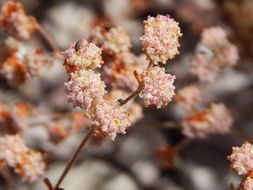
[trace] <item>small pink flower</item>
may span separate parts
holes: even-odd
[[[103,98],[103,97],[106,93],[105,87],[106,87],[104,82],[102,81],[99,73],[95,73],[95,72],[91,70],[86,70],[84,69],[77,72],[71,73],[71,76],[69,81],[65,83],[67,95],[68,95],[68,101],[72,103],[74,107],[79,107],[85,110],[89,109],[91,106],[93,101],[97,99],[99,100]]]
[[[204,138],[209,134],[213,134],[217,133],[219,134],[223,134],[229,131],[232,126],[233,120],[229,112],[226,107],[222,104],[212,104],[211,107],[205,110],[185,119],[182,124],[183,128],[183,134],[191,138]]]
[[[144,35],[139,38],[142,42],[144,51],[145,51],[149,59],[155,64],[159,62],[166,64],[167,59],[172,59],[177,54],[179,54],[178,48],[180,45],[178,41],[178,38],[183,35],[180,31],[180,27],[178,26],[178,22],[174,21],[169,15],[164,16],[162,15],[158,15],[155,17],[150,17],[150,15],[146,21],[144,21]]]
[[[0,137],[0,162],[5,163],[11,167],[14,168],[15,172],[19,174],[25,180],[31,183],[36,181],[38,180],[40,175],[44,174],[44,173],[46,166],[42,159],[42,157],[41,153],[31,150],[27,147],[26,147],[22,138],[18,135],[6,135],[2,137]]]
[[[105,51],[110,54],[116,54],[128,51],[131,46],[130,39],[126,31],[119,27],[113,26],[108,26],[104,25],[106,26],[99,26],[94,29],[91,36],[92,41],[93,41],[100,47]]]
[[[101,55],[102,54],[102,50],[92,43],[88,43],[85,39],[81,39],[75,43],[72,43],[68,49],[63,52],[63,53],[65,60],[65,65],[67,69],[71,71],[71,68],[75,70],[86,69],[93,69],[101,67],[103,63]]]
[[[189,111],[193,109],[194,106],[200,102],[201,102],[202,98],[200,90],[195,86],[194,85],[190,85],[188,86],[187,86],[177,92],[175,99],[179,104],[181,106]]]
[[[0,26],[8,33],[18,38],[27,40],[28,39],[29,39],[33,31],[36,29],[37,25],[35,18],[27,15],[26,14],[21,3],[12,1],[7,1],[9,2],[4,3],[0,11]]]
[[[218,74],[221,69],[227,66],[231,67],[236,65],[239,59],[239,54],[237,48],[232,44],[228,40],[226,31],[219,27],[210,27],[212,28],[205,29],[202,34],[201,39],[197,47],[197,51],[194,56],[190,63],[190,73],[198,77],[202,81],[206,81],[210,82],[214,81]]]
[[[150,67],[141,74],[141,77],[145,85],[145,87],[141,92],[139,96],[143,99],[145,106],[150,106],[148,105],[154,104],[158,107],[156,108],[161,108],[162,106],[166,106],[172,99],[175,93],[174,92],[175,88],[173,84],[176,77],[165,73],[165,69],[161,67],[157,66],[153,66],[155,67]]]
[[[244,175],[248,173],[253,171],[253,146],[249,142],[245,142],[241,147],[233,147],[232,150],[233,150],[231,155],[229,157],[228,155],[228,160],[230,160],[231,164],[231,168],[235,171],[240,175]]]
[[[110,136],[113,141],[116,137],[117,133],[121,133],[124,134],[126,133],[126,129],[131,125],[128,114],[125,110],[127,109],[123,106],[121,106],[116,102],[108,101],[104,101],[95,103],[94,108],[93,114],[92,114],[91,118],[95,123],[96,127],[95,131],[97,135]]]

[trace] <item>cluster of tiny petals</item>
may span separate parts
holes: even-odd
[[[161,108],[162,106],[166,106],[172,99],[175,93],[174,92],[175,88],[173,84],[176,77],[165,73],[165,68],[164,68],[157,66],[153,66],[155,67],[150,67],[145,70],[141,75],[141,77],[145,85],[144,89],[141,92],[139,96],[143,99],[145,107],[150,105],[153,104],[157,106],[157,108]]]
[[[191,138],[204,138],[209,134],[223,134],[229,131],[232,126],[233,120],[230,114],[228,109],[222,104],[212,104],[211,107],[205,110],[185,119],[182,123],[183,129],[183,134]]]
[[[42,157],[41,153],[33,151],[26,147],[23,140],[20,136],[16,135],[6,135],[0,138],[0,162],[5,163],[16,170],[14,171],[19,174],[25,180],[31,183],[36,181],[38,180],[40,175],[44,174],[44,173],[46,166],[42,159]]]
[[[168,15],[165,16],[161,15],[157,15],[156,17],[151,17],[150,15],[146,21],[144,21],[144,35],[140,37],[141,43],[142,41],[144,51],[145,51],[148,57],[152,62],[156,64],[159,62],[166,64],[167,60],[170,59],[174,58],[175,54],[179,54],[178,48],[180,45],[178,41],[178,37],[182,36],[178,22],[177,22]]]
[[[78,68],[74,70],[87,69],[93,69],[101,67],[101,66],[103,63],[101,55],[102,54],[102,50],[93,43],[88,43],[85,39],[81,39],[75,43],[72,43],[68,49],[63,52],[63,53],[65,60],[65,65],[67,68],[70,67],[74,67]]]
[[[0,11],[0,25],[5,31],[18,38],[23,39],[29,39],[29,36],[30,38],[32,32],[36,29],[37,25],[36,21],[33,17],[26,15],[26,14],[21,3],[12,1],[7,1],[9,2],[4,3]]]
[[[105,84],[101,79],[100,73],[96,73],[92,70],[86,70],[85,69],[71,73],[69,81],[65,83],[66,89],[66,91],[68,95],[68,101],[72,103],[74,107],[79,107],[83,109],[88,109],[92,106],[92,102],[96,99],[102,99],[103,97],[106,93],[105,86],[106,88]]]
[[[232,44],[228,41],[227,34],[225,30],[219,27],[210,27],[212,28],[205,29],[202,34],[201,39],[197,47],[197,50],[193,58],[190,63],[190,72],[198,77],[202,81],[206,81],[210,82],[214,81],[217,76],[219,71],[223,68],[227,66],[231,67],[236,65],[239,59],[239,54],[237,48]]]
[[[110,54],[116,54],[128,51],[131,46],[130,39],[126,32],[126,31],[119,27],[113,26],[108,26],[110,27],[104,26],[97,26],[92,33],[91,38],[95,43],[105,51]]]
[[[239,190],[252,190],[253,188],[253,178],[249,177],[247,177],[243,184],[239,187]]]
[[[245,142],[241,147],[233,147],[232,150],[232,154],[227,158],[230,160],[231,164],[230,167],[240,175],[244,175],[248,173],[253,171],[253,146],[249,142]]]
[[[126,108],[123,106],[119,106],[118,102],[107,101],[105,100],[101,102],[97,102],[95,106],[94,111],[92,118],[95,123],[96,127],[97,125],[98,127],[96,131],[96,135],[103,135],[110,136],[113,141],[116,137],[117,133],[120,133],[125,134],[127,128],[131,125],[128,114],[125,110]]]
[[[192,110],[193,107],[200,102],[201,102],[202,98],[200,90],[194,85],[189,85],[178,91],[175,97],[175,100],[184,108],[188,110]]]

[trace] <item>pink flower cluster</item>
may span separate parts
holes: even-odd
[[[155,17],[151,17],[150,15],[146,21],[144,21],[144,35],[140,37],[140,41],[141,40],[143,45],[143,49],[146,53],[151,62],[155,64],[158,64],[158,62],[165,64],[168,59],[172,59],[177,54],[179,54],[178,48],[180,45],[178,41],[178,38],[182,35],[180,31],[180,27],[178,26],[178,22],[174,21],[169,15],[164,16],[162,15],[158,15]]]
[[[219,27],[210,27],[212,28],[205,29],[202,34],[201,39],[197,47],[196,53],[190,63],[190,73],[198,77],[202,81],[206,81],[210,82],[214,81],[217,76],[219,71],[223,68],[227,66],[231,67],[236,65],[238,61],[239,57],[237,47],[231,44],[228,40],[226,31]]]
[[[96,45],[92,43],[88,43],[85,39],[81,39],[75,43],[72,43],[69,48],[65,51],[63,53],[65,60],[65,65],[67,69],[73,71],[73,70],[88,69],[93,69],[101,67],[103,63],[101,55],[102,53],[101,49],[96,46]]]
[[[36,19],[32,17],[27,15],[26,14],[21,3],[12,1],[7,1],[9,2],[4,3],[0,11],[0,26],[8,33],[20,39],[24,39],[26,40],[30,38],[32,32],[36,29],[37,25]]]
[[[105,99],[104,101],[96,103],[94,107],[94,112],[93,112],[91,117],[97,127],[96,128],[96,134],[101,135],[106,134],[106,136],[110,136],[113,141],[116,137],[117,133],[120,133],[125,134],[125,130],[131,125],[128,115],[127,110],[124,106],[119,106],[118,102],[106,101]]]
[[[174,92],[175,88],[173,84],[176,77],[165,73],[165,68],[163,68],[159,66],[153,66],[155,67],[150,67],[144,71],[141,75],[141,79],[142,79],[145,85],[144,89],[141,92],[139,96],[143,99],[145,106],[150,106],[148,105],[154,104],[158,107],[156,108],[161,108],[162,106],[166,106],[172,99],[175,93]]]
[[[46,167],[45,163],[43,162],[41,153],[31,150],[27,147],[25,145],[23,140],[20,136],[16,135],[6,135],[2,137],[0,137],[0,162],[1,162],[15,169],[15,172],[22,176],[23,179],[31,183],[36,181],[38,180],[40,175],[43,175]]]
[[[194,85],[190,85],[185,87],[184,88],[179,90],[176,95],[175,98],[175,99],[179,104],[181,106],[185,109],[189,111],[193,110],[194,106],[201,102],[202,98],[201,93],[199,89],[199,88]]]
[[[194,115],[187,118],[182,122],[183,130],[183,134],[191,138],[205,138],[207,135],[212,134],[223,134],[229,131],[232,126],[233,120],[230,114],[228,109],[222,104],[212,104],[211,107],[201,112],[194,114]]]
[[[77,71],[70,74],[70,79],[69,81],[65,83],[66,89],[66,91],[68,95],[68,101],[72,103],[74,107],[79,107],[87,111],[87,110],[91,108],[93,101],[101,101],[106,93],[105,87],[106,87],[104,82],[102,81],[99,73],[95,73],[93,70],[89,70],[83,69],[78,71]]]
[[[91,39],[100,47],[106,52],[110,54],[116,54],[128,51],[131,46],[130,39],[126,31],[119,27],[113,26],[103,25],[105,26],[97,26],[93,31],[91,35]]]
[[[231,164],[231,168],[235,171],[240,175],[243,175],[248,174],[248,173],[253,171],[253,146],[249,142],[245,142],[241,147],[233,147],[232,150],[233,150],[231,155],[229,157],[228,155],[228,160],[230,160]]]

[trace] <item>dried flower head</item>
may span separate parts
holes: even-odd
[[[153,66],[155,67],[150,67],[144,71],[141,75],[141,77],[145,85],[145,87],[141,92],[139,96],[143,99],[145,106],[150,106],[148,105],[154,104],[158,107],[156,108],[161,108],[162,106],[166,106],[172,99],[175,93],[174,92],[175,88],[173,84],[176,77],[165,73],[165,69],[161,67],[157,66]]]
[[[0,25],[3,29],[3,30],[17,38],[24,39],[26,40],[30,38],[31,34],[37,27],[37,23],[34,17],[28,16],[25,12],[21,3],[12,1],[8,1],[2,5],[0,12]]]
[[[110,136],[113,141],[116,137],[117,133],[120,133],[125,134],[126,130],[131,124],[129,120],[128,112],[124,111],[127,109],[123,106],[118,106],[120,105],[116,102],[108,101],[104,101],[95,103],[94,109],[93,113],[91,117],[92,119],[95,123],[96,128],[95,130],[95,134],[99,136]]]
[[[233,120],[230,114],[228,109],[222,104],[212,104],[211,107],[205,110],[185,119],[182,124],[183,128],[183,134],[191,138],[204,138],[209,134],[223,134],[229,131],[232,126]]]
[[[244,142],[241,147],[233,147],[232,150],[233,150],[231,155],[229,156],[228,157],[228,161],[229,159],[231,163],[230,167],[240,175],[244,175],[248,173],[253,171],[253,145],[248,142]]]
[[[202,98],[200,90],[194,85],[189,85],[178,91],[175,97],[175,99],[179,104],[181,106],[185,109],[189,111],[193,109],[194,106],[201,102]]]
[[[217,76],[219,71],[223,68],[227,66],[234,66],[237,64],[239,57],[238,51],[236,47],[228,41],[227,35],[226,31],[219,27],[210,27],[212,28],[205,29],[202,34],[201,39],[197,47],[196,52],[193,58],[190,63],[190,72],[194,75],[198,77],[202,81],[207,81],[212,82]]]
[[[178,26],[178,22],[174,21],[169,15],[164,16],[162,15],[158,15],[155,17],[151,17],[150,15],[146,21],[144,21],[144,35],[140,37],[141,42],[142,40],[143,48],[151,62],[155,64],[159,62],[166,64],[167,59],[172,59],[177,54],[179,54],[178,48],[180,45],[178,41],[178,38],[182,35],[180,31],[180,27]]]
[[[120,27],[118,27],[110,25],[106,24],[108,25],[101,26],[97,26],[92,33],[91,38],[95,43],[105,51],[110,54],[116,54],[128,51],[131,46],[130,39],[128,35],[127,36],[127,32]]]
[[[71,73],[69,81],[65,83],[67,95],[68,95],[68,101],[72,103],[74,107],[79,107],[85,110],[89,109],[91,106],[93,101],[102,99],[106,92],[105,87],[106,87],[104,82],[102,81],[99,73],[95,73],[93,70],[86,70],[84,69],[79,71]]]
[[[0,162],[6,164],[15,169],[15,172],[19,174],[25,180],[31,183],[36,181],[38,180],[40,175],[44,174],[45,168],[46,166],[42,159],[42,157],[41,153],[31,150],[27,147],[25,145],[23,140],[20,136],[16,135],[6,135],[2,137],[0,137]]]
[[[66,49],[63,53],[65,59],[65,63],[64,64],[66,67],[67,71],[71,72],[76,71],[82,69],[93,69],[101,67],[103,63],[102,57],[101,56],[102,52],[101,49],[94,44],[92,43],[88,43],[85,39],[81,39],[75,43],[72,43],[67,50]]]

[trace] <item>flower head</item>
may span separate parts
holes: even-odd
[[[253,188],[253,178],[249,176],[250,177],[247,177],[243,183],[243,184],[240,185],[239,190],[252,190]]]
[[[104,82],[102,81],[99,73],[96,73],[92,70],[86,70],[85,69],[72,73],[71,74],[70,79],[69,81],[65,83],[67,95],[68,95],[68,101],[72,103],[74,107],[79,107],[85,110],[89,109],[91,106],[93,101],[97,99],[99,100],[102,99],[106,92],[105,87],[106,87]]]
[[[125,134],[126,130],[131,124],[128,117],[128,113],[125,110],[124,106],[119,106],[118,102],[106,101],[106,100],[101,102],[97,102],[94,107],[93,115],[91,117],[93,121],[94,121],[96,126],[96,130],[95,131],[96,135],[109,136],[114,140],[116,137],[117,133],[120,133]]]
[[[155,67],[150,67],[144,71],[141,75],[141,77],[145,85],[144,89],[141,92],[139,96],[143,99],[145,106],[152,105],[150,104],[154,104],[158,107],[156,108],[161,108],[162,106],[166,106],[172,99],[175,93],[174,92],[175,88],[173,84],[176,77],[165,73],[165,69],[161,67],[157,66],[153,66]]]
[[[194,85],[190,85],[188,86],[187,86],[177,92],[175,99],[182,107],[188,110],[192,110],[192,108],[202,100],[201,93],[199,89],[195,86]]]
[[[146,21],[144,21],[144,35],[139,38],[142,42],[144,51],[145,51],[149,59],[155,64],[159,62],[166,64],[167,59],[172,59],[177,54],[179,54],[178,48],[180,45],[178,41],[178,37],[182,36],[180,29],[177,22],[168,15],[165,16],[161,15],[157,15],[156,17],[151,17],[150,15]]]
[[[30,38],[32,32],[36,29],[37,25],[35,18],[27,15],[26,14],[21,3],[12,1],[7,1],[9,2],[4,3],[0,11],[0,25],[4,30],[5,31],[15,37],[22,39],[29,39],[29,36]]]
[[[231,163],[230,167],[240,175],[244,175],[248,173],[253,171],[253,146],[249,142],[245,142],[241,147],[233,147],[232,150],[233,150],[231,155],[229,156],[228,157],[228,161],[229,159]]]
[[[190,63],[190,70],[191,74],[196,75],[201,81],[205,81],[212,82],[217,76],[219,71],[223,68],[227,66],[234,66],[237,64],[239,57],[237,47],[231,44],[228,40],[226,31],[219,27],[210,27],[212,28],[205,29],[202,34],[201,39],[197,47],[196,52],[193,58]]]
[[[91,38],[95,43],[105,51],[110,54],[116,54],[128,51],[131,46],[130,39],[126,32],[126,31],[119,27],[106,25],[104,26],[97,26],[92,33]]]
[[[63,53],[65,59],[65,63],[64,64],[69,72],[70,72],[82,69],[94,69],[100,67],[103,63],[101,55],[102,53],[101,49],[96,46],[96,45],[92,43],[88,43],[85,39],[81,39],[75,43],[72,43],[68,49],[63,52]]]
[[[183,133],[187,136],[193,138],[203,138],[207,136],[209,134],[213,134],[217,133],[219,134],[223,134],[229,131],[232,126],[232,124],[233,120],[229,112],[226,107],[222,104],[212,104],[211,107],[188,118],[185,119],[182,124],[183,128]]]
[[[23,179],[26,180],[31,183],[36,181],[38,180],[40,175],[44,174],[44,171],[46,166],[42,159],[42,157],[41,153],[31,150],[27,147],[25,145],[23,140],[20,136],[16,135],[6,135],[0,138],[0,162],[5,163],[11,167],[15,169],[15,172],[22,176]]]

